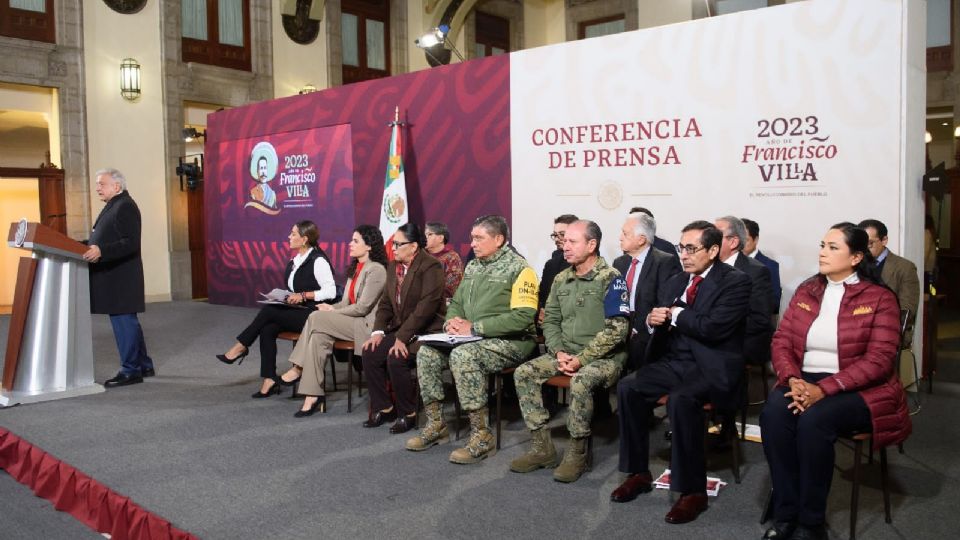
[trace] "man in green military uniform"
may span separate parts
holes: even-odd
[[[523,418],[532,436],[531,450],[511,463],[511,471],[530,472],[542,467],[556,467],[557,453],[546,426],[550,415],[543,405],[541,386],[550,377],[562,374],[570,376],[570,402],[567,424],[571,439],[562,461],[554,472],[554,479],[561,482],[575,482],[586,469],[586,449],[593,412],[593,392],[608,388],[617,382],[627,357],[626,341],[629,325],[629,302],[626,283],[617,270],[609,266],[599,254],[601,231],[594,222],[582,220],[573,223],[567,229],[563,247],[565,260],[572,265],[557,275],[547,300],[543,328],[547,353],[520,366],[514,373]]]
[[[444,397],[442,372],[448,365],[452,373],[462,409],[468,413],[471,425],[471,435],[465,447],[453,451],[450,456],[451,462],[464,464],[477,462],[495,453],[495,439],[488,426],[487,389],[488,375],[518,364],[534,350],[534,320],[537,310],[538,278],[526,261],[508,245],[509,228],[504,217],[490,215],[478,218],[471,229],[471,245],[477,257],[465,267],[463,279],[449,305],[444,329],[448,334],[482,337],[479,341],[462,344],[451,350],[425,345],[418,350],[417,361],[418,377],[428,422],[418,435],[407,441],[406,448],[413,451],[421,451],[449,439],[448,429],[443,421],[441,403]]]

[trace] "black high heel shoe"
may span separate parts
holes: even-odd
[[[284,380],[281,376],[278,380],[279,384],[285,387],[289,387],[294,385],[298,383],[301,379],[302,377],[302,373],[296,377],[294,380],[288,381]]]
[[[274,384],[264,393],[259,390],[251,395],[252,398],[257,399],[267,398],[272,395],[281,393],[281,388],[279,384],[274,379]]]
[[[316,396],[318,397],[317,401],[313,403],[311,407],[307,410],[299,410],[293,415],[297,418],[307,417],[312,415],[319,410],[319,412],[324,413],[326,412],[325,407],[325,396]]]
[[[216,358],[223,363],[231,365],[235,363],[242,364],[242,362],[249,352],[249,348],[245,348],[244,352],[236,357],[232,359],[228,358],[225,354],[220,354],[216,355]]]

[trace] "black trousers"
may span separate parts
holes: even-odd
[[[641,367],[646,364],[645,355],[650,338],[649,334],[642,336],[634,333],[634,329],[629,329],[629,336],[627,341],[628,345],[628,358],[626,366],[626,371],[631,372]],[[641,329],[640,332],[646,333],[646,329]]]
[[[786,407],[793,400],[784,395],[790,389],[779,386],[771,391],[760,417],[763,446],[770,469],[773,487],[773,516],[779,521],[795,521],[808,526],[816,526],[824,523],[827,498],[832,480],[835,457],[834,446],[839,435],[870,431],[872,424],[870,412],[861,396],[856,392],[844,392],[825,397],[798,416]],[[803,379],[814,383],[828,374],[803,374]]]
[[[387,409],[393,405],[393,401],[387,388],[387,379],[391,382],[396,399],[396,407],[398,415],[412,415],[417,411],[416,386],[412,374],[415,364],[413,354],[405,359],[389,356],[388,352],[396,340],[396,334],[387,334],[373,350],[364,350],[362,356],[363,371],[367,374],[371,412]]]
[[[294,332],[300,332],[313,310],[304,308],[288,307],[276,305],[267,305],[262,307],[252,322],[237,337],[237,341],[249,348],[258,338],[260,343],[261,366],[260,373],[263,378],[276,378],[277,335],[281,332],[287,331]]]
[[[658,399],[669,393],[667,408],[672,430],[671,489],[685,494],[703,492],[706,485],[706,469],[704,451],[704,418],[703,405],[708,400],[710,386],[694,361],[670,359],[651,363],[643,366],[620,381],[617,388],[620,435],[619,470],[626,473],[640,473],[649,471],[649,419]]]

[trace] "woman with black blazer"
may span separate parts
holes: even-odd
[[[324,376],[326,363],[336,340],[355,341],[355,354],[360,355],[363,342],[370,334],[377,304],[385,284],[387,257],[382,236],[379,230],[371,225],[360,225],[354,230],[349,249],[352,260],[347,272],[348,279],[342,299],[334,305],[318,305],[308,318],[290,358],[293,367],[284,374],[279,382],[284,385],[291,385],[300,380],[298,392],[305,396],[301,409],[294,414],[299,418],[309,416],[318,411],[325,412]]]
[[[336,287],[331,266],[328,257],[318,245],[318,229],[312,221],[301,221],[293,226],[288,237],[290,248],[297,253],[287,264],[284,281],[287,290],[294,291],[284,300],[289,306],[265,305],[250,324],[238,335],[236,343],[224,354],[216,355],[219,360],[227,364],[240,363],[246,357],[253,342],[259,339],[260,345],[262,382],[260,389],[250,397],[265,398],[278,391],[276,368],[277,337],[280,332],[287,331],[299,332],[314,309],[309,309],[321,302],[333,300],[336,295]]]

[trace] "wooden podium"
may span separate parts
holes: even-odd
[[[43,401],[103,392],[103,386],[94,383],[88,267],[82,256],[88,247],[44,225],[22,220],[11,224],[8,236],[8,245],[32,251],[32,257],[21,257],[19,264],[0,392],[0,406]]]

